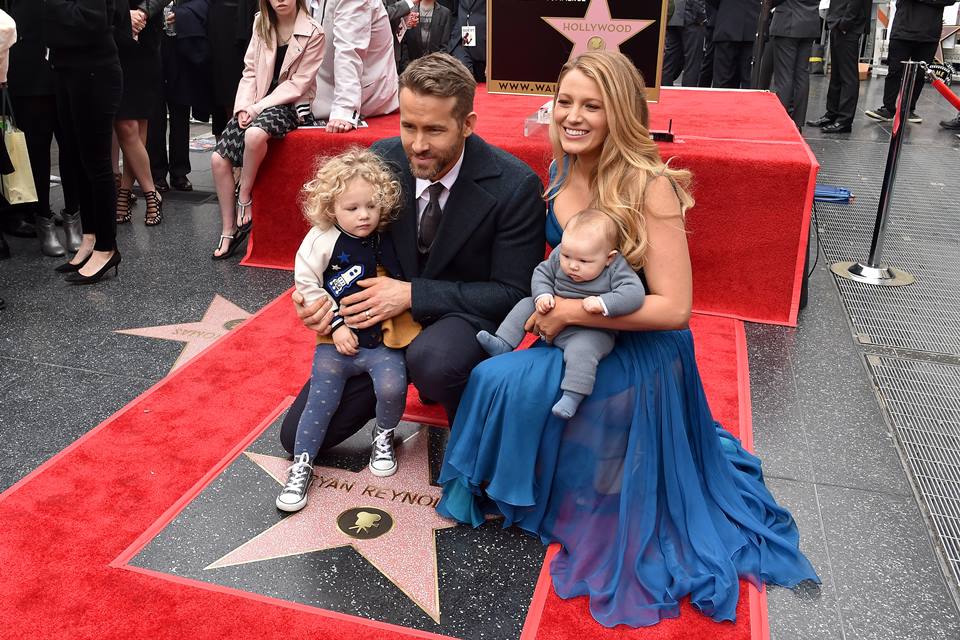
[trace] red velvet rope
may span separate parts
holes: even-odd
[[[960,110],[960,97],[953,93],[943,80],[935,77],[932,80],[932,84],[940,93],[945,98],[958,110]]]

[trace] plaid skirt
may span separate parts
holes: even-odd
[[[249,127],[256,127],[262,129],[272,138],[281,138],[298,126],[299,118],[293,105],[279,105],[266,108],[253,120]],[[216,152],[229,161],[236,167],[242,166],[242,162],[245,145],[245,129],[240,128],[235,116],[226,124],[221,137],[215,148]]]

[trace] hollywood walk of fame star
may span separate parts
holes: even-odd
[[[563,17],[542,17],[543,20],[574,44],[570,58],[592,50],[603,49],[619,51],[619,46],[655,22],[654,20],[641,20],[611,19],[608,0],[590,0],[586,13],[582,19]]]
[[[224,335],[242,321],[248,318],[251,314],[216,294],[210,305],[199,322],[117,330],[116,333],[177,341],[186,343],[180,355],[171,367],[172,371],[182,366],[216,340]]]
[[[440,496],[440,489],[430,484],[427,450],[428,430],[423,428],[407,440],[400,451],[400,464],[397,474],[387,478],[375,478],[366,468],[359,472],[320,466],[314,468],[315,479],[308,492],[309,503],[303,510],[284,519],[206,567],[212,569],[343,547],[351,546],[393,583],[436,622],[440,622],[440,610],[435,530],[455,527],[456,523],[440,517],[434,508]],[[369,507],[387,512],[393,521],[391,530],[377,537],[363,540],[347,535],[338,525],[338,518],[348,510]],[[284,458],[247,452],[247,456],[277,481],[279,487],[284,484],[290,462]],[[356,520],[357,527],[366,523]]]
[[[944,42],[956,34],[960,33],[960,25],[943,25],[940,38],[935,56],[934,58],[936,62],[943,63],[944,59],[943,48]],[[960,40],[960,35],[958,35],[958,40]]]

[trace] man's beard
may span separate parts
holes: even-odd
[[[459,150],[454,148],[443,151],[439,156],[436,152],[429,158],[434,162],[431,166],[424,168],[414,163],[415,154],[408,152],[407,154],[411,172],[415,178],[433,182],[441,171],[450,164],[453,159],[459,154]]]

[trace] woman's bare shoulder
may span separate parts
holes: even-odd
[[[674,184],[670,178],[664,175],[649,176],[644,192],[644,215],[657,218],[668,219],[682,216],[681,205]]]

